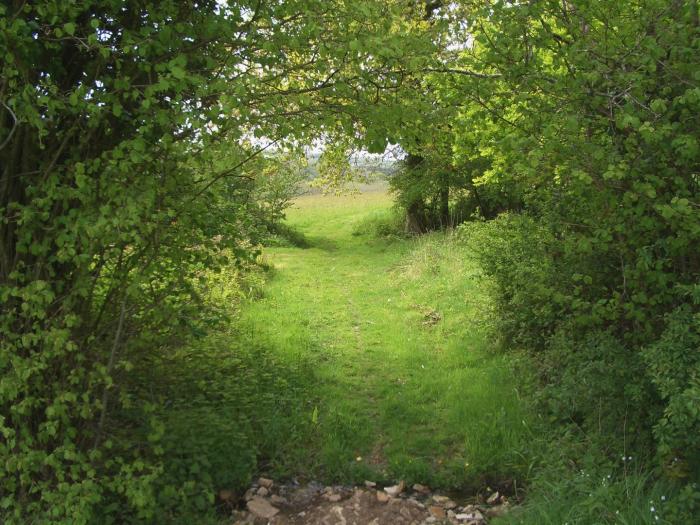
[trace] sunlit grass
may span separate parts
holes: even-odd
[[[520,475],[518,451],[528,439],[526,411],[516,394],[510,371],[481,326],[485,301],[477,269],[462,246],[449,234],[435,234],[415,239],[377,237],[371,230],[372,221],[386,219],[391,207],[390,197],[380,190],[358,195],[331,196],[309,195],[299,198],[288,214],[288,225],[304,235],[309,247],[269,247],[264,254],[275,269],[262,298],[246,306],[240,323],[247,334],[264,340],[280,361],[310,363],[315,372],[315,383],[308,386],[308,448],[294,450],[269,465],[276,475],[303,475],[347,482],[365,479],[401,479],[447,487],[468,487]]]

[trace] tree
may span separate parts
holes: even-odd
[[[698,479],[697,435],[700,423],[697,412],[681,404],[697,397],[697,351],[693,347],[698,328],[689,318],[698,313],[700,210],[698,203],[700,149],[698,145],[698,3],[647,0],[635,3],[537,2],[478,5],[462,2],[473,44],[464,49],[449,69],[480,74],[453,73],[441,84],[442,99],[464,100],[454,122],[456,156],[487,159],[480,185],[502,187],[521,195],[528,220],[503,219],[504,231],[491,230],[491,241],[484,239],[486,265],[499,283],[501,307],[510,338],[544,353],[548,381],[560,387],[556,395],[571,401],[560,416],[589,424],[616,436],[608,444],[634,436],[643,452],[654,434],[661,464],[683,462],[686,480]],[[600,405],[583,408],[581,383],[587,396],[597,396],[609,418],[601,424]],[[679,379],[672,370],[680,362],[693,371]],[[526,264],[532,258],[541,260],[537,267]],[[623,371],[635,371],[621,380]]]
[[[408,52],[417,68],[432,40],[406,16],[406,2],[375,3],[313,0],[216,2],[50,1],[13,2],[0,5],[0,167],[0,298],[2,302],[0,354],[0,463],[0,504],[5,522],[22,523],[36,519],[80,523],[108,520],[152,519],[157,506],[152,492],[161,470],[158,441],[164,430],[145,399],[132,399],[131,382],[147,373],[148,356],[180,340],[201,321],[194,283],[203,268],[216,268],[230,252],[241,259],[252,254],[245,241],[253,219],[246,201],[251,191],[242,168],[274,146],[307,140],[329,129],[350,129],[367,107],[403,80],[403,59]],[[235,144],[222,164],[217,144]],[[133,447],[136,438],[151,445]]]
[[[259,172],[255,174],[255,188],[253,196],[258,204],[263,217],[263,221],[270,229],[274,230],[285,216],[285,211],[292,205],[295,198],[304,194],[305,190],[303,184],[308,182],[310,176],[307,159],[302,155],[297,155],[287,152],[266,158]]]

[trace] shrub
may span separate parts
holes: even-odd
[[[654,427],[654,432],[658,442],[658,450],[665,472],[674,478],[700,480],[700,313],[695,305],[685,305],[679,307],[667,316],[665,329],[658,340],[644,349],[642,353],[649,375],[665,404],[663,414]]]
[[[499,332],[507,341],[532,349],[541,349],[563,314],[563,297],[559,291],[560,281],[555,271],[551,253],[554,240],[547,230],[530,217],[524,215],[504,214],[494,221],[466,223],[458,229],[458,233],[492,281],[494,297],[498,312]]]
[[[539,357],[540,374],[545,386],[539,395],[552,419],[563,425],[574,423],[589,432],[589,439],[599,441],[598,448],[614,458],[625,450],[634,455],[642,454],[647,455],[652,446],[651,428],[659,413],[659,399],[646,377],[646,367],[639,354],[625,345],[608,332],[590,331],[580,335],[563,324],[548,341],[546,348]]]
[[[626,324],[608,310],[607,301],[595,302],[602,289],[595,283],[610,282],[610,267],[583,256],[587,249],[572,241],[580,236],[561,237],[548,230],[542,222],[524,215],[503,215],[492,222],[464,224],[458,231],[480,262],[490,279],[499,321],[498,329],[505,335],[504,345],[525,347],[534,357],[542,387],[534,396],[548,420],[564,427],[572,425],[584,433],[586,442],[595,445],[596,453],[609,460],[623,454],[638,458],[649,473],[654,447],[658,450],[660,471],[669,482],[666,496],[674,504],[667,505],[667,516],[690,516],[697,503],[698,460],[700,421],[698,389],[700,335],[694,286],[680,286],[673,295],[683,303],[657,322],[656,334],[645,332],[650,341],[643,345],[639,334],[628,334],[622,328]],[[655,309],[661,312],[667,307],[656,303]]]
[[[273,232],[285,216],[285,212],[292,204],[294,199],[306,193],[303,185],[309,178],[308,162],[303,155],[296,155],[290,152],[286,152],[264,158],[258,171],[253,174],[254,186],[252,195],[255,200],[260,219]]]

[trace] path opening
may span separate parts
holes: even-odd
[[[358,194],[338,196],[308,195],[299,198],[288,214],[287,224],[306,238],[306,246],[267,247],[264,256],[274,270],[261,298],[250,303],[242,312],[241,329],[266,344],[277,360],[290,366],[308,366],[313,371],[301,424],[310,427],[303,440],[281,454],[286,459],[266,464],[269,476],[354,484],[366,480],[414,483],[465,491],[498,484],[508,491],[523,467],[519,452],[528,435],[526,408],[519,400],[507,361],[497,354],[484,326],[486,303],[481,274],[456,234],[436,233],[412,239],[384,234],[392,219],[391,198],[383,188]]]

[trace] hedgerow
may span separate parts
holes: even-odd
[[[698,13],[696,3],[648,1],[621,4],[615,2],[575,3],[542,2],[475,9],[470,29],[474,44],[460,56],[462,69],[480,73],[442,81],[443,99],[465,102],[454,114],[454,165],[487,158],[478,184],[497,189],[504,185],[521,191],[523,206],[489,224],[465,227],[464,233],[492,281],[506,345],[528,348],[538,361],[547,413],[562,425],[579,425],[588,436],[599,435],[602,453],[648,458],[646,467],[692,494],[699,479],[697,434],[700,411],[697,326],[700,276],[700,182],[698,40]],[[686,497],[686,511],[692,515],[693,497]]]
[[[286,2],[165,2],[48,0],[0,4],[0,300],[0,435],[0,520],[6,523],[159,521],[191,489],[192,478],[167,445],[170,436],[184,436],[187,425],[207,424],[212,432],[185,442],[181,453],[202,470],[213,469],[206,439],[231,428],[192,406],[179,416],[162,417],[159,396],[152,399],[138,385],[166,383],[168,379],[147,374],[166,354],[189,346],[191,338],[202,337],[236,308],[211,304],[206,276],[255,259],[265,203],[254,196],[257,160],[268,153],[290,150],[327,128],[351,128],[356,117],[350,110],[339,117],[338,106],[364,107],[362,94],[379,73],[389,85],[400,83],[392,55],[376,50],[404,43],[419,49],[431,44],[424,31],[404,31],[411,21],[377,14],[387,10],[373,2],[350,3],[297,0]],[[242,443],[243,455],[229,476],[242,481],[256,454]],[[162,479],[178,487],[163,500]],[[360,68],[361,57],[374,57],[372,70]],[[279,220],[280,206],[269,210],[270,220]],[[331,35],[339,36],[332,47],[324,44]],[[208,467],[195,458],[208,457]]]

